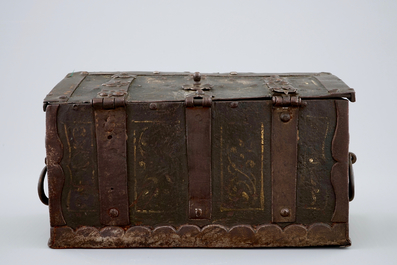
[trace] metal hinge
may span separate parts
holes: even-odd
[[[302,103],[301,99],[298,95],[297,89],[290,84],[286,79],[276,75],[266,78],[266,84],[269,88],[274,94],[272,98],[273,106],[280,107],[298,107],[306,105]]]
[[[92,99],[92,105],[94,108],[95,109],[114,109],[120,107],[125,107],[125,98],[123,97],[121,98],[96,98]]]
[[[131,83],[136,77],[135,75],[130,75],[126,73],[114,74],[109,81],[102,84],[103,88],[99,93],[98,91],[97,98],[92,99],[92,104],[95,109],[114,109],[120,107],[125,107],[125,97],[127,93],[128,88]]]
[[[277,95],[272,97],[273,106],[278,107],[297,107],[304,106],[307,104],[304,102],[302,102],[300,97],[295,95],[296,96],[286,95]]]
[[[297,89],[290,84],[286,79],[281,77],[277,75],[273,75],[265,80],[266,84],[269,88],[274,94],[272,98],[273,106],[278,107],[299,107],[305,105],[297,94],[298,94]]]

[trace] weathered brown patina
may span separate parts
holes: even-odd
[[[352,169],[356,157],[348,154],[348,99],[355,102],[355,93],[338,78],[328,73],[276,74],[227,73],[221,74],[138,72],[116,73],[97,73],[79,72],[69,74],[50,93],[44,101],[44,108],[47,112],[46,161],[49,186],[49,198],[51,229],[50,247],[57,248],[194,247],[260,247],[350,245],[348,230],[348,204],[354,195]],[[44,170],[41,175],[38,189],[41,200],[46,203],[47,199],[43,192]]]

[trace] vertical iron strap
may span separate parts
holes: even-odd
[[[128,191],[127,184],[127,154],[126,131],[126,112],[124,107],[113,109],[95,109],[95,119],[97,147],[98,169],[99,192],[100,204],[100,217],[102,225],[129,225],[129,219]]]
[[[272,222],[295,222],[296,210],[296,193],[297,171],[297,132],[299,107],[291,107],[287,108],[283,107],[273,107],[272,120],[271,153],[272,177]]]
[[[211,108],[207,107],[186,107],[186,124],[187,146],[188,169],[189,181],[189,219],[211,219]]]

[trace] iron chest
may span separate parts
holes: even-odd
[[[49,246],[53,248],[214,247],[257,247],[350,245],[348,229],[348,205],[354,194],[351,165],[356,157],[349,152],[348,103],[355,100],[355,92],[333,74],[325,73],[258,74],[233,72],[221,74],[142,72],[99,73],[75,72],[67,75],[47,96],[44,101],[46,116],[46,166],[39,179],[39,196],[44,203],[49,204],[51,235]],[[43,190],[43,182],[47,172],[48,199]]]

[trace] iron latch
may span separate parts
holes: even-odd
[[[185,100],[186,106],[190,108],[191,107],[211,107],[212,103],[212,97],[210,94],[203,92],[209,90],[213,87],[211,86],[213,85],[207,84],[202,85],[200,81],[201,81],[201,75],[199,72],[195,72],[193,76],[194,84],[192,85],[184,85],[181,87],[185,90],[188,90],[195,91],[195,92],[188,95]]]
[[[201,76],[200,72],[195,72],[193,76],[194,84],[192,85],[186,84],[188,85],[184,85],[181,87],[185,90],[200,91],[198,90],[204,91],[211,90],[213,85],[207,84],[202,85],[201,82]]]

